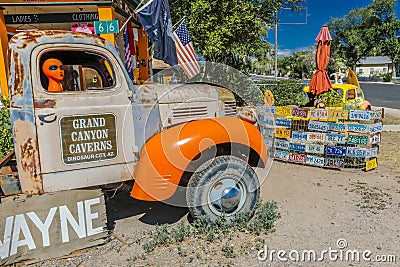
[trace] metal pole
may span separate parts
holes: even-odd
[[[275,17],[275,51],[274,66],[275,72],[274,70],[274,74],[275,82],[277,79],[277,73],[278,69],[277,65],[278,57],[278,23],[277,16],[277,12],[276,10]]]

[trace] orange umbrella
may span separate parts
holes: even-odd
[[[327,26],[323,26],[320,31],[316,39],[318,43],[315,56],[317,69],[313,75],[310,84],[310,90],[312,94],[318,95],[327,91],[332,87],[329,77],[326,71],[330,56],[330,46],[332,38],[331,37]]]

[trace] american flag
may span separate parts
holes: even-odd
[[[186,24],[186,19],[184,19],[174,32],[174,38],[176,45],[176,50],[178,59],[178,63],[185,73],[189,79],[195,76],[200,72],[200,68],[197,60],[189,33]]]
[[[133,69],[131,55],[130,41],[129,40],[128,26],[126,26],[123,33],[125,46],[125,63],[127,71],[131,80],[134,80]]]

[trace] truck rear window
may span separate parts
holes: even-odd
[[[96,53],[71,50],[53,50],[42,55],[39,62],[40,70],[40,78],[42,86],[46,90],[54,92],[76,91],[97,90],[110,89],[115,85],[114,72],[110,63],[105,57]],[[55,76],[53,76],[53,72],[57,72]]]

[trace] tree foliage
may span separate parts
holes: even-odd
[[[300,51],[296,52],[291,56],[287,56],[279,59],[278,64],[279,72],[284,76],[301,79],[306,78],[310,78],[313,72],[316,68],[315,61],[315,52],[310,50],[306,50],[304,51]]]
[[[393,0],[373,0],[373,3],[363,8],[357,8],[352,10],[342,18],[332,18],[328,25],[333,37],[331,48],[331,57],[347,58],[347,65],[355,69],[356,63],[363,58],[374,54],[380,51],[384,51],[389,52],[385,48],[389,44],[383,45],[389,38],[393,37],[393,25],[397,20],[395,12],[395,8],[397,1]]]
[[[266,40],[268,27],[275,18],[274,13],[283,6],[288,6],[299,8],[301,3],[305,0],[282,0],[278,1],[266,0],[239,0],[235,1],[225,0],[218,1],[196,0],[177,0],[171,2],[170,6],[172,18],[175,23],[185,16],[187,17],[187,25],[193,41],[194,47],[197,53],[206,60],[226,64],[235,68],[243,70],[247,70],[251,69],[251,58],[266,59],[266,51],[270,48],[270,44]]]

